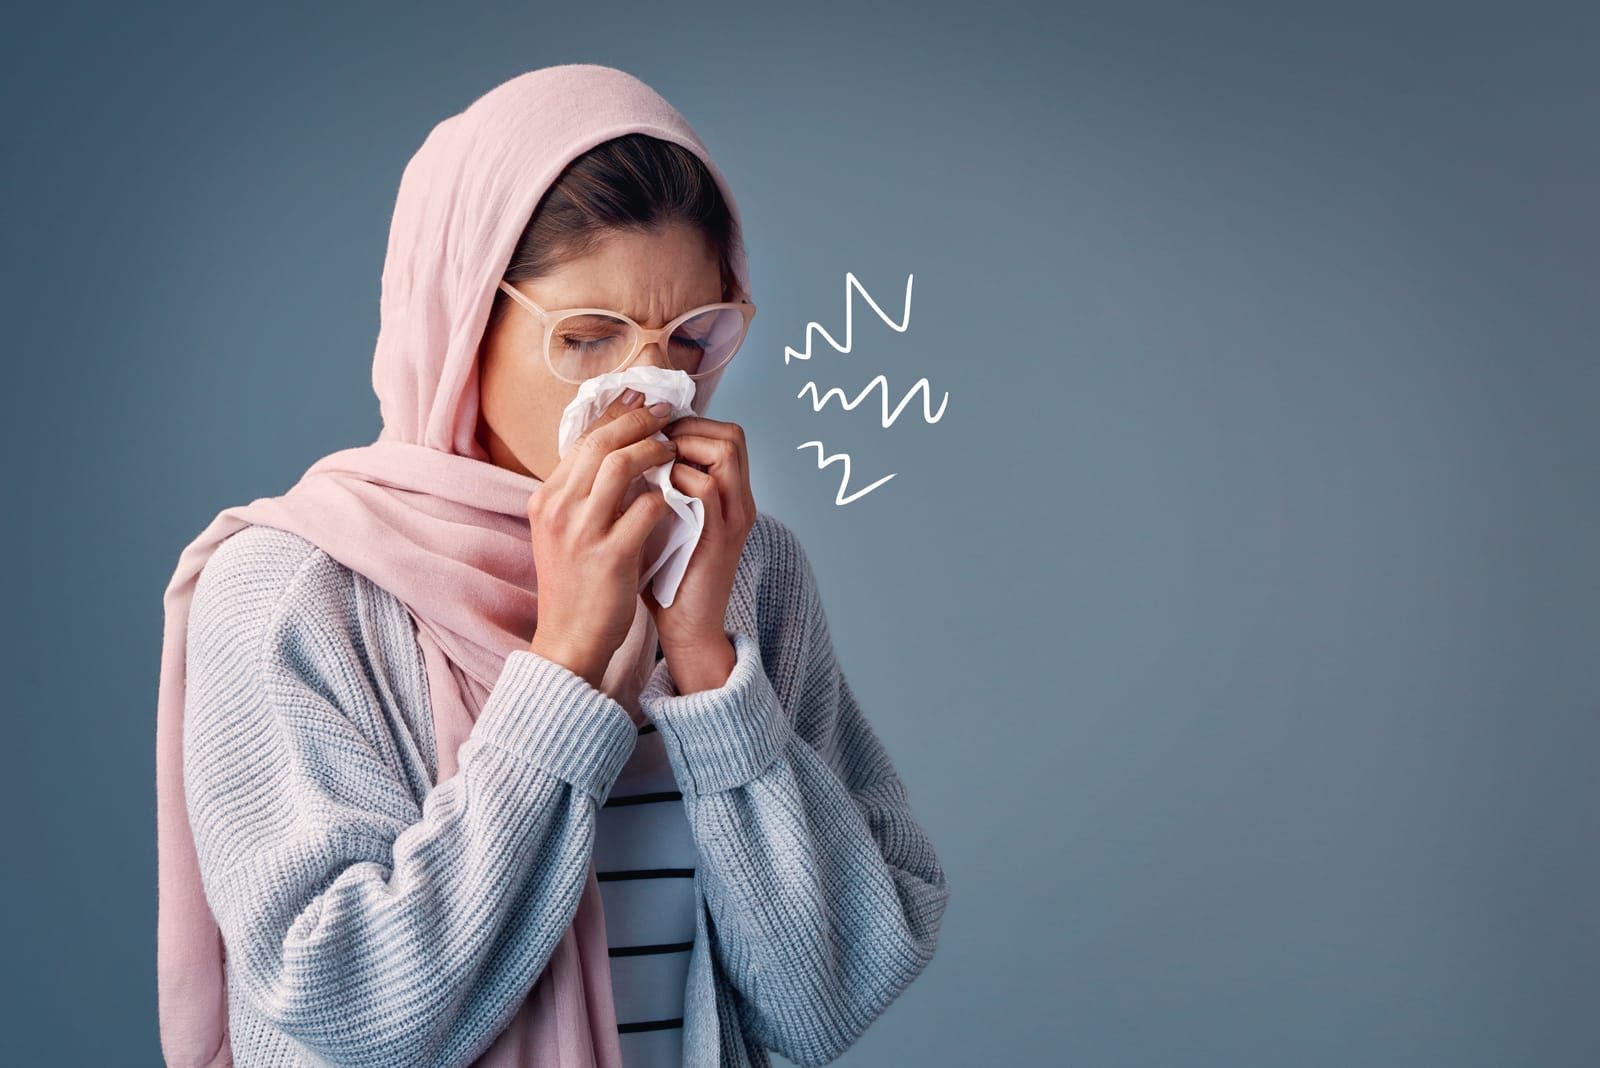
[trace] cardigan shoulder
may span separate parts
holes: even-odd
[[[190,635],[223,628],[233,640],[250,637],[266,640],[274,629],[284,627],[286,615],[291,622],[320,607],[336,618],[355,595],[355,574],[305,537],[284,529],[255,524],[232,535],[214,550],[198,577],[191,606]]]
[[[191,602],[188,628],[191,643],[217,637],[236,644],[247,638],[263,638],[297,584],[300,573],[320,550],[314,544],[288,531],[255,524],[230,536],[215,549],[199,574]],[[259,641],[251,649],[259,651]]]

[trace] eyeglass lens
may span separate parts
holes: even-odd
[[[639,342],[638,329],[627,320],[598,313],[582,313],[561,318],[552,328],[549,339],[549,357],[554,370],[567,379],[580,380],[608,373],[623,365]],[[696,314],[677,326],[664,346],[670,367],[692,374],[710,373],[732,357],[740,341],[745,317],[732,308],[719,308]]]

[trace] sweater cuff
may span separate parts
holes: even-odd
[[[593,796],[602,805],[637,743],[637,729],[623,706],[572,671],[526,648],[509,652],[500,675],[474,725],[472,735],[523,758]]]
[[[676,694],[667,661],[658,662],[639,698],[642,711],[657,726],[680,783],[700,795],[741,786],[759,776],[780,754],[793,730],[762,664],[758,642],[742,632],[728,632],[736,653],[736,662],[725,685],[684,695]]]

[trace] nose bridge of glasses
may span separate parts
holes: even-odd
[[[652,330],[634,322],[632,329],[634,348],[631,364],[648,364],[669,369],[672,365],[668,351],[668,334],[663,330]]]

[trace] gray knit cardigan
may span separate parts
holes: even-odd
[[[330,1064],[391,1067],[468,1065],[490,1045],[535,983],[575,913],[594,839],[597,811],[631,753],[638,731],[623,707],[569,670],[529,650],[513,650],[459,754],[459,773],[435,788],[436,754],[424,664],[409,614],[397,599],[294,533],[254,525],[220,545],[199,577],[190,613],[184,742],[185,792],[206,895],[225,940],[230,1039],[239,1068]],[[931,961],[948,898],[946,876],[883,746],[859,708],[834,653],[814,576],[802,547],[788,526],[762,512],[745,547],[725,621],[738,661],[723,687],[680,696],[659,660],[640,703],[662,735],[696,844],[696,929],[687,981],[683,1044],[685,1065],[765,1067],[771,1049],[799,1065],[823,1065],[843,1053]]]

